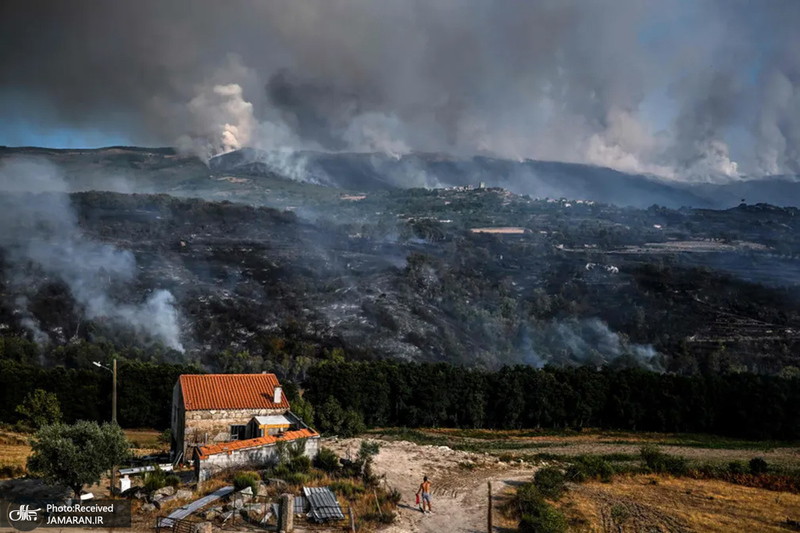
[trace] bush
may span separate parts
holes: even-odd
[[[747,470],[746,465],[741,461],[733,461],[728,464],[728,473],[736,475],[741,474],[745,474]]]
[[[587,480],[589,476],[588,475],[586,467],[582,464],[573,464],[568,466],[565,475],[565,480],[576,483],[581,483]]]
[[[763,458],[759,457],[754,457],[749,461],[749,465],[750,473],[754,475],[759,475],[767,473],[768,468],[768,464]]]
[[[13,478],[22,477],[25,473],[25,469],[18,465],[0,465],[0,479]]]
[[[304,455],[302,456],[294,457],[289,464],[289,468],[292,473],[300,473],[307,474],[311,469],[311,459]]]
[[[258,473],[246,471],[237,473],[234,477],[233,484],[235,491],[240,491],[250,486],[255,496],[258,492],[260,478]]]
[[[143,483],[143,489],[149,493],[162,488],[167,485],[166,479],[167,477],[166,473],[156,466],[155,470],[145,473]]]
[[[517,488],[514,495],[509,501],[507,505],[507,509],[512,516],[520,519],[524,516],[532,513],[544,502],[541,494],[533,483],[524,483]]]
[[[550,505],[545,502],[540,502],[535,509],[531,513],[523,515],[519,527],[519,533],[563,533],[567,531],[567,521],[563,514]]]
[[[356,499],[356,497],[364,493],[364,488],[348,480],[338,480],[330,484],[330,488],[334,493],[338,494],[347,499],[350,500]]]
[[[645,445],[640,449],[641,456],[646,466],[651,472],[658,473],[668,473],[675,476],[682,476],[687,474],[688,470],[688,462],[682,457],[668,455],[660,451],[656,446],[650,445]]]
[[[323,446],[319,451],[314,461],[314,465],[321,470],[329,474],[335,473],[340,469],[339,458],[333,451]]]
[[[171,474],[165,477],[165,486],[171,486],[175,488],[176,488],[181,485],[182,482],[180,477],[175,474]]]
[[[614,467],[607,461],[601,457],[592,455],[587,455],[576,458],[576,462],[572,467],[568,468],[566,477],[569,481],[580,482],[590,479],[598,479],[604,482],[610,482],[613,476],[616,472]]]
[[[565,489],[564,483],[565,479],[564,473],[560,469],[553,467],[547,467],[536,472],[533,482],[539,493],[545,498],[556,500],[560,497]]]
[[[171,429],[165,429],[157,438],[157,442],[164,447],[171,445],[172,438]]]

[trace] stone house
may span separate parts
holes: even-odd
[[[266,373],[256,374],[227,374],[181,375],[174,387],[171,420],[173,462],[183,462],[194,458],[194,449],[204,446],[211,446],[261,437],[274,437],[287,436],[294,431],[305,431],[303,438],[318,435],[307,427],[298,417],[290,412],[290,405],[275,375]]]

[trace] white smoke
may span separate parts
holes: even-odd
[[[650,346],[631,343],[623,336],[610,330],[607,325],[597,318],[583,319],[572,318],[564,321],[553,321],[536,324],[527,332],[522,348],[526,362],[539,368],[549,364],[566,365],[594,365],[599,366],[609,364],[623,356],[631,357],[638,365],[651,370],[663,370],[658,359],[658,353]]]
[[[244,99],[242,88],[237,84],[217,85],[205,88],[186,105],[190,121],[190,131],[178,138],[176,142],[180,150],[194,153],[206,161],[215,155],[232,151],[251,145],[253,133],[256,127],[256,122],[253,116],[253,105]]]
[[[58,168],[44,160],[4,160],[0,166],[0,246],[5,249],[14,269],[11,273],[16,290],[24,290],[42,280],[34,280],[25,267],[27,263],[33,263],[47,276],[64,282],[86,318],[107,320],[128,327],[157,339],[170,348],[182,351],[178,315],[173,296],[166,290],[157,290],[141,304],[126,304],[117,302],[108,294],[111,283],[131,282],[136,274],[136,263],[133,254],[110,245],[92,240],[82,233],[66,192],[67,187]],[[35,340],[44,341],[46,334],[40,328],[38,321],[27,309],[27,299],[23,297],[16,301],[20,307],[21,325],[30,331]]]

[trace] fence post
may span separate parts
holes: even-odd
[[[350,501],[350,504],[348,508],[349,513],[350,525],[351,533],[356,533],[356,529],[355,525],[354,516],[352,508],[353,501]]]
[[[493,518],[492,514],[493,512],[492,493],[492,489],[491,480],[488,483],[488,524],[487,522],[488,528],[488,533],[493,533]]]
[[[282,494],[280,502],[280,521],[278,525],[278,531],[282,533],[291,533],[293,530],[294,506],[294,496],[290,494]]]

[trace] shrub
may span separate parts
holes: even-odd
[[[524,515],[532,513],[543,501],[542,496],[533,483],[524,483],[518,487],[513,496],[509,500],[505,507],[509,514],[521,520]]]
[[[25,469],[18,465],[0,465],[0,479],[11,478],[15,478],[23,476],[25,473]]]
[[[565,489],[564,483],[565,479],[564,473],[556,467],[548,467],[538,470],[534,477],[534,485],[543,497],[556,500],[560,497]]]
[[[314,465],[321,470],[329,474],[332,474],[338,471],[340,467],[338,456],[333,451],[323,446],[319,451],[314,461]]]
[[[348,480],[337,480],[330,484],[330,489],[334,492],[349,500],[353,500],[359,495],[364,494],[364,488]]]
[[[303,485],[308,483],[310,479],[311,479],[309,475],[301,472],[292,472],[283,478],[288,484],[293,485]]]
[[[747,470],[746,465],[741,461],[733,461],[728,464],[728,473],[736,475],[741,474],[745,474]]]
[[[582,464],[575,464],[569,465],[566,471],[565,476],[565,480],[576,483],[581,483],[587,480],[589,476],[588,475],[586,467]]]
[[[531,513],[523,515],[519,527],[519,533],[563,533],[567,531],[567,521],[563,514],[547,503],[542,501],[538,503],[536,507]]]
[[[749,461],[749,465],[750,473],[754,475],[758,475],[765,474],[768,469],[768,464],[763,458],[759,457],[754,457]]]
[[[172,437],[171,433],[171,429],[165,429],[157,438],[157,442],[162,446],[167,446],[171,445]]]
[[[668,455],[660,451],[656,446],[650,445],[645,445],[640,449],[641,456],[646,466],[651,472],[660,473],[668,473],[677,476],[682,476],[687,474],[688,470],[688,462],[682,457]]]
[[[143,488],[148,493],[162,488],[166,486],[166,473],[157,466],[154,471],[144,473]]]
[[[246,471],[237,473],[234,477],[233,484],[235,491],[240,491],[250,486],[254,495],[258,493],[259,482],[260,480],[258,473]]]
[[[304,455],[302,456],[294,457],[289,464],[289,468],[292,473],[300,473],[307,474],[311,469],[311,459]]]
[[[610,482],[612,477],[616,472],[614,467],[607,461],[601,457],[592,455],[587,455],[576,458],[576,462],[573,467],[567,470],[567,478],[569,481],[580,482],[590,479],[598,479],[604,482]]]
[[[178,475],[174,474],[171,474],[165,477],[165,486],[171,486],[175,488],[177,488],[182,483],[181,479]]]

